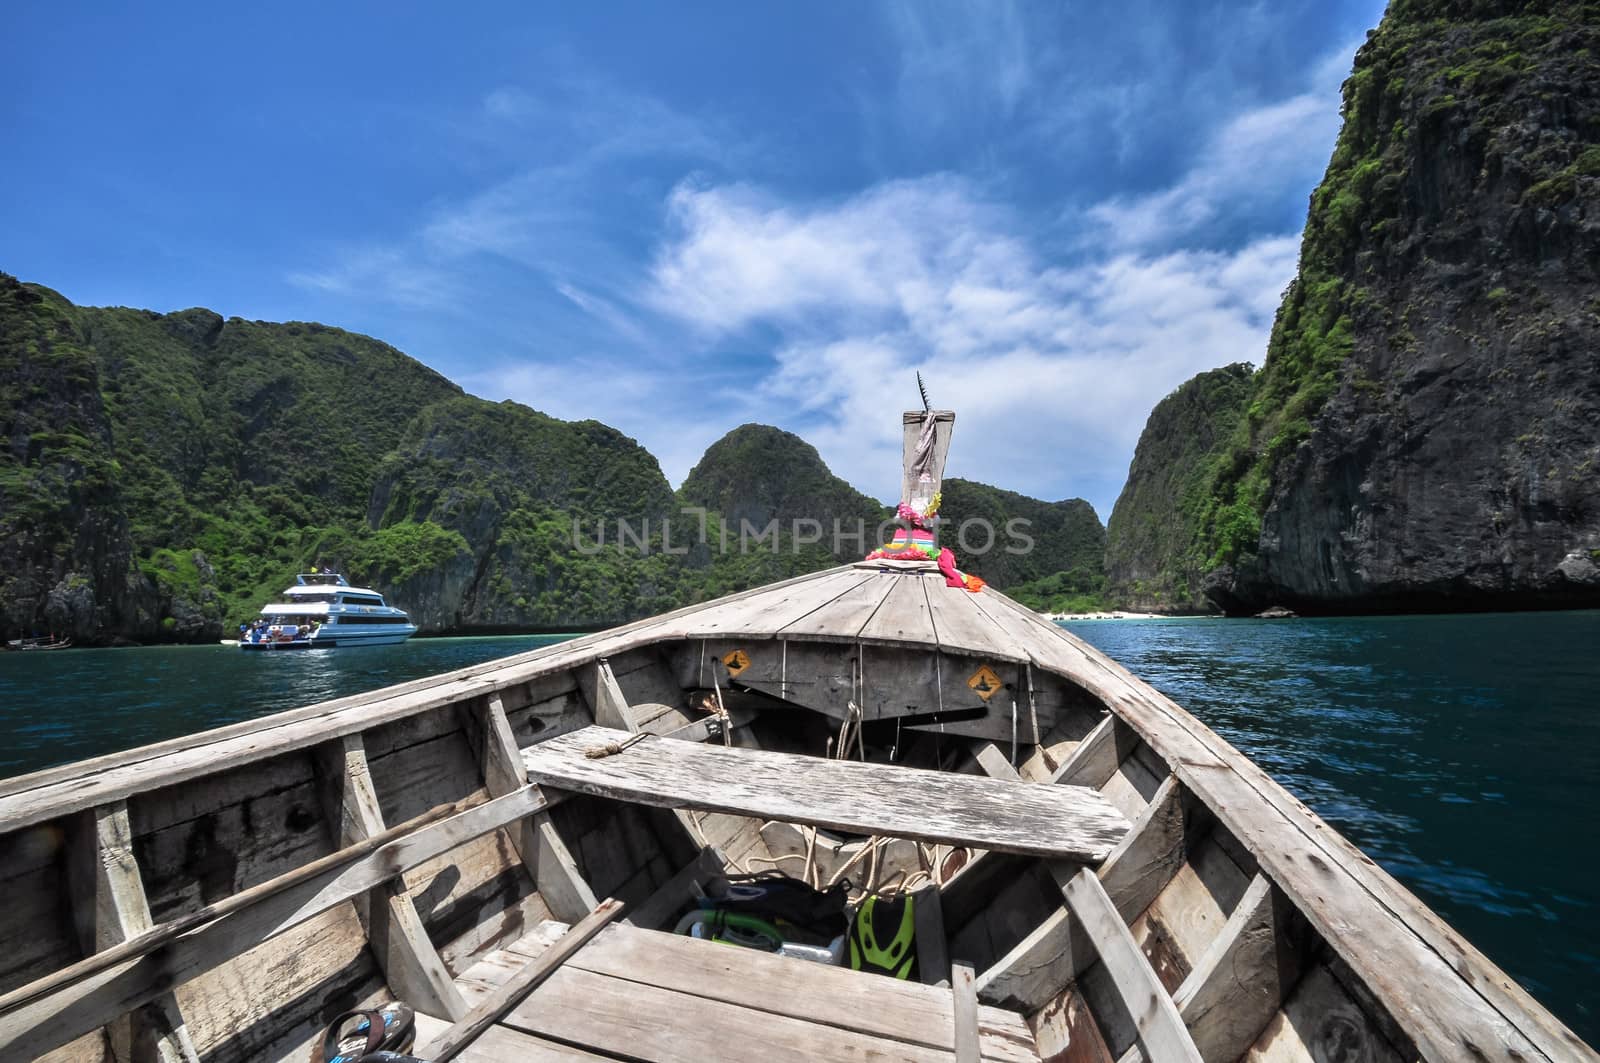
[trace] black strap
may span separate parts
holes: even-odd
[[[386,1021],[382,1013],[376,1009],[347,1011],[336,1017],[329,1026],[325,1035],[323,1045],[323,1061],[331,1061],[339,1056],[340,1029],[351,1019],[366,1018],[368,1026],[366,1046],[357,1055],[365,1055],[377,1051],[385,1036]]]

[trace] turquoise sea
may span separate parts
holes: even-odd
[[[1109,653],[1202,718],[1400,879],[1591,1043],[1600,1043],[1600,829],[1600,612],[1265,621],[1196,619],[1067,622],[1064,626]],[[16,774],[468,665],[562,640],[562,635],[413,640],[402,646],[307,654],[247,654],[222,646],[0,654],[0,777]]]

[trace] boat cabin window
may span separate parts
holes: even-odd
[[[375,596],[355,595],[345,594],[342,600],[344,604],[351,605],[368,605],[379,606],[383,604],[381,597]]]
[[[314,603],[333,603],[336,599],[336,595],[332,593],[324,594],[299,594],[290,596],[287,601],[297,604]]]
[[[341,625],[379,624],[403,624],[408,622],[408,618],[403,614],[391,615],[337,615],[330,619]]]

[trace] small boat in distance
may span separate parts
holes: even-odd
[[[285,589],[283,600],[263,606],[259,618],[240,633],[239,648],[254,651],[328,648],[402,643],[418,631],[404,610],[388,605],[381,594],[371,589],[351,586],[341,575],[329,571],[297,575],[295,584]]]
[[[72,640],[68,638],[59,638],[53,634],[47,637],[37,636],[29,638],[10,640],[5,644],[8,649],[22,651],[45,650],[58,650],[72,647]]]

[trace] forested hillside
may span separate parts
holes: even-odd
[[[601,627],[864,555],[890,510],[833,475],[808,443],[776,428],[746,424],[714,444],[675,494],[652,456],[629,437],[597,422],[566,422],[517,404],[478,400],[408,356],[376,340],[315,324],[250,322],[197,309],[170,314],[75,306],[54,292],[0,274],[0,626],[7,637],[53,631],[86,642],[213,641],[278,593],[300,571],[320,562],[383,591],[410,610],[425,631],[519,631]],[[1027,561],[973,559],[1003,587],[1070,569],[1070,587],[1092,584],[1100,568],[1081,549],[1099,533],[1098,521],[1020,496],[954,481],[949,492],[955,511],[1038,518],[1046,553]]]

